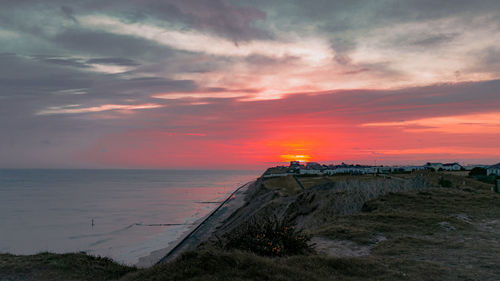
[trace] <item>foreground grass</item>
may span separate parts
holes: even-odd
[[[362,258],[335,258],[317,255],[297,256],[285,258],[269,258],[242,251],[226,251],[216,248],[206,246],[195,251],[186,253],[173,262],[140,270],[115,264],[106,259],[95,258],[80,254],[54,254],[46,253],[30,256],[1,255],[0,280],[174,280],[322,280],[372,280],[375,275],[380,280],[400,280],[409,278],[415,280],[435,280],[434,277],[443,275],[445,271],[440,267],[431,263],[408,261],[388,258],[384,259],[368,257]],[[429,276],[423,275],[424,270]]]
[[[137,268],[124,266],[118,264],[107,258],[102,258],[89,256],[83,253],[60,254],[46,253],[26,256],[18,256],[7,254],[0,254],[0,280],[115,280],[128,273],[135,271]]]
[[[321,253],[274,258],[264,257],[238,250],[224,250],[212,245],[205,245],[192,252],[184,253],[175,261],[145,269],[137,269],[119,265],[107,259],[91,257],[83,254],[66,254],[62,255],[45,253],[29,256],[0,255],[0,280],[293,280],[497,280],[500,275],[498,260],[500,253],[500,195],[491,192],[491,186],[460,176],[434,173],[426,176],[436,187],[427,189],[385,194],[364,204],[360,212],[337,215],[319,209],[311,214],[310,220],[315,224],[307,225],[305,230],[310,234],[335,244],[339,241],[347,241],[369,249],[369,255],[354,257],[329,256]],[[453,184],[451,188],[438,187],[439,181],[443,176]]]
[[[398,280],[406,279],[421,280],[436,280],[433,276],[439,276],[444,273],[443,269],[436,265],[431,263],[407,261],[387,258],[381,259],[369,257],[363,258],[334,258],[320,255],[294,256],[286,258],[268,258],[255,255],[247,252],[233,251],[223,251],[213,248],[204,248],[193,252],[184,254],[174,262],[140,271],[126,276],[123,280],[288,280],[292,281],[299,280]],[[421,274],[425,270],[429,275]]]

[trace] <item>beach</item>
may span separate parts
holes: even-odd
[[[148,267],[157,264],[171,261],[184,252],[196,249],[200,244],[208,240],[220,225],[232,215],[237,210],[245,204],[245,200],[248,189],[257,181],[251,181],[238,188],[233,192],[216,208],[204,217],[194,223],[192,227],[182,234],[180,238],[170,244],[170,246],[153,252],[148,256],[140,258],[136,266],[141,267]]]
[[[78,252],[82,251],[92,255],[108,257],[120,263],[131,265],[137,264],[141,258],[148,256],[153,252],[166,247],[176,241],[195,227],[239,186],[258,175],[256,171],[203,171],[171,170],[0,170],[0,220],[6,227],[2,229],[0,243],[0,253],[22,254],[27,255],[45,251],[59,253]]]

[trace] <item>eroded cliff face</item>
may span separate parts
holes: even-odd
[[[269,179],[263,178],[258,179],[246,192],[244,206],[237,210],[219,226],[214,235],[220,237],[252,218],[275,216],[280,220],[286,220],[300,229],[307,231],[322,224],[328,217],[351,214],[361,211],[366,202],[386,193],[419,190],[430,186],[423,175],[415,175],[414,177],[404,178],[374,177],[361,179],[357,177],[344,178],[316,185],[301,191],[291,190],[284,179],[282,186],[274,181],[272,185],[268,184]]]

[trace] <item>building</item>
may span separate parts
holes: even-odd
[[[423,166],[402,166],[398,167],[399,169],[399,171],[410,172],[422,170],[425,170],[425,167]]]
[[[340,164],[342,165],[331,165],[325,168],[323,171],[324,174],[332,175],[337,174],[359,174],[376,173],[377,171],[377,167],[370,166],[354,165],[348,165],[344,163]]]
[[[432,163],[428,162],[424,167],[427,169],[432,169],[436,171],[440,170],[438,169],[443,169],[443,164],[441,163]]]
[[[490,175],[495,175],[500,176],[500,163],[498,163],[498,164],[491,166],[487,168],[487,173],[488,177]]]
[[[304,175],[321,175],[323,174],[322,170],[315,169],[311,169],[305,168],[307,169],[301,169],[299,170],[299,174]]]
[[[442,165],[442,169],[444,170],[453,171],[459,171],[463,169],[463,167],[457,163],[456,162],[454,163],[447,163]]]
[[[320,164],[315,162],[309,162],[307,163],[306,164],[306,169],[318,170],[322,170],[323,168],[324,167]]]

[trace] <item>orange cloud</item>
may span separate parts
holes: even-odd
[[[427,132],[436,132],[454,134],[500,134],[500,112],[493,112],[491,113],[471,114],[463,115],[425,118],[407,121],[389,122],[383,122],[367,123],[360,125],[366,127],[398,127],[403,128],[404,131],[416,133]]]

